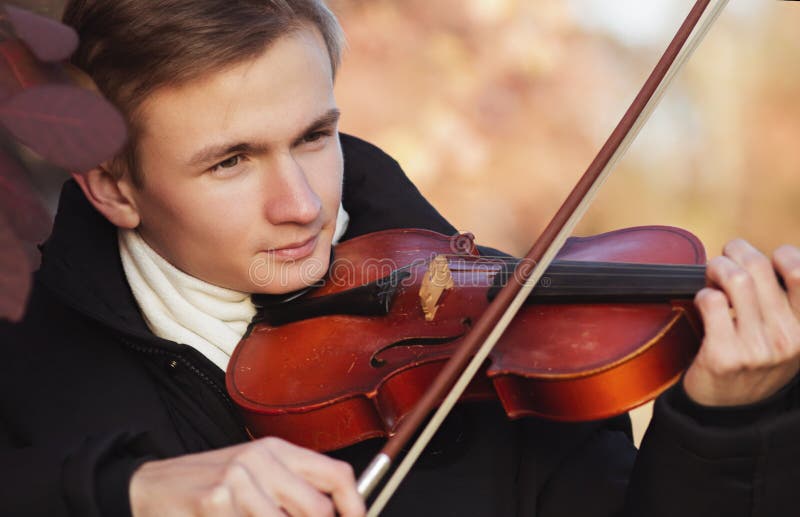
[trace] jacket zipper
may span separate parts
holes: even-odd
[[[132,342],[120,336],[121,341],[128,347],[136,352],[158,356],[162,356],[178,361],[185,366],[206,384],[211,387],[213,391],[229,411],[235,422],[241,422],[235,406],[225,390],[221,388],[218,383],[209,377],[198,368],[188,359],[177,353],[167,351],[159,347],[140,345]],[[242,429],[247,436],[251,436],[247,428],[242,425]]]

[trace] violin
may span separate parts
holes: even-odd
[[[517,259],[480,255],[471,235],[446,236],[428,230],[404,229],[372,233],[338,244],[325,282],[299,297],[277,302],[255,295],[253,301],[261,306],[252,326],[232,355],[226,376],[229,394],[242,411],[249,430],[256,436],[277,436],[318,451],[338,449],[366,439],[391,436],[434,379],[502,285],[516,279],[509,274]],[[594,420],[618,415],[657,396],[680,376],[698,349],[703,332],[690,300],[705,284],[705,252],[697,237],[679,228],[651,226],[625,229],[590,237],[569,239],[485,362],[483,369],[467,389],[461,400],[499,400],[509,417],[535,416],[564,421]]]

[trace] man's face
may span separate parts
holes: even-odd
[[[217,285],[246,292],[281,293],[296,290],[325,275],[341,194],[343,163],[337,130],[338,113],[335,103],[330,62],[324,42],[315,30],[305,29],[277,40],[260,57],[182,86],[157,90],[142,106],[142,135],[139,141],[139,157],[144,179],[142,188],[130,190],[141,219],[138,230],[150,246],[173,265],[191,275]]]

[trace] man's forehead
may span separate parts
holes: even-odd
[[[281,38],[259,56],[188,83],[156,90],[142,104],[138,115],[142,141],[156,139],[158,144],[171,144],[187,161],[200,148],[216,142],[252,138],[255,131],[264,139],[272,135],[276,138],[285,138],[335,108],[330,62],[323,40],[310,30]]]

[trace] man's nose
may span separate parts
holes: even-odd
[[[295,223],[304,225],[313,223],[319,216],[322,206],[321,200],[308,181],[306,174],[302,167],[290,153],[284,153],[274,159],[272,171],[266,175],[264,187],[266,203],[265,209],[267,220],[273,224]]]

